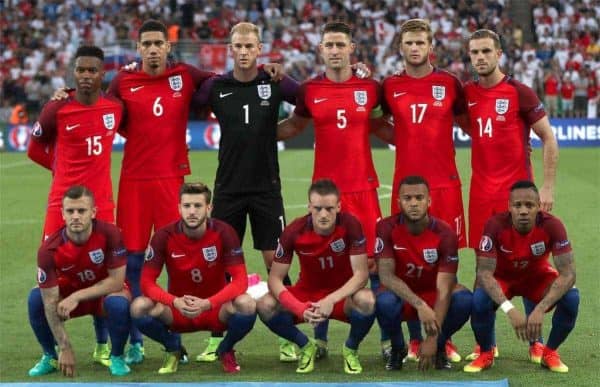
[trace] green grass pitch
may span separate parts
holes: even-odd
[[[597,314],[599,310],[600,289],[598,285],[600,241],[600,148],[561,149],[553,213],[563,219],[574,247],[577,270],[577,285],[581,291],[580,313],[575,330],[560,350],[563,360],[571,368],[567,375],[554,374],[528,362],[526,345],[517,340],[504,315],[499,312],[497,320],[497,336],[501,356],[492,369],[475,376],[462,373],[464,361],[449,372],[431,371],[425,374],[418,371],[415,363],[408,363],[402,372],[385,372],[379,353],[378,328],[374,327],[359,350],[365,371],[360,375],[351,377],[343,373],[341,346],[349,328],[343,324],[332,321],[330,328],[330,357],[317,363],[314,373],[304,376],[294,374],[295,365],[278,362],[277,339],[258,320],[254,330],[237,348],[242,371],[239,375],[229,376],[222,373],[219,363],[209,364],[192,363],[180,367],[179,373],[163,378],[156,373],[163,359],[163,353],[158,345],[146,339],[147,359],[143,364],[135,367],[131,375],[117,381],[130,382],[196,382],[222,380],[241,381],[282,381],[299,382],[437,380],[484,380],[508,378],[511,385],[518,386],[600,385],[600,374],[596,368],[600,349]],[[35,381],[27,376],[27,371],[40,357],[40,349],[28,324],[26,297],[30,288],[35,285],[36,269],[36,253],[39,243],[50,176],[48,172],[28,161],[24,154],[0,153],[0,381]],[[306,206],[306,192],[312,169],[312,151],[294,151],[280,152],[281,173],[288,221],[304,213]],[[91,363],[91,353],[94,343],[91,317],[72,320],[66,325],[77,355],[77,382],[96,381],[115,381],[104,367]],[[375,150],[374,157],[382,186],[379,191],[383,213],[388,214],[393,161],[393,151]],[[199,180],[212,184],[216,167],[216,152],[191,152],[193,173],[187,180]],[[462,249],[459,280],[468,286],[473,283],[474,260],[472,251]],[[458,149],[457,158],[463,181],[464,197],[466,202],[470,174],[468,149]],[[265,276],[261,260],[246,236],[244,243],[249,272],[258,272]],[[207,333],[185,334],[184,342],[193,358],[204,348]],[[468,324],[453,338],[463,356],[469,352],[474,341],[472,332]],[[116,188],[121,154],[114,153],[113,174]],[[536,149],[533,156],[537,174],[541,174],[541,151]],[[59,382],[65,379],[55,374],[42,379],[51,382]],[[547,337],[551,318],[547,316],[544,331]]]

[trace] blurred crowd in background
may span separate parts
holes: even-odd
[[[332,20],[343,20],[353,25],[356,47],[355,59],[372,67],[376,80],[402,70],[402,59],[398,51],[398,30],[403,21],[412,18],[430,19],[434,33],[433,63],[455,74],[464,82],[473,78],[466,46],[469,33],[481,28],[493,29],[502,36],[504,53],[501,65],[504,70],[532,88],[542,97],[550,117],[596,117],[600,75],[600,0],[532,1],[527,6],[529,20],[514,16],[514,7],[524,5],[519,0],[367,0],[363,1],[339,0],[145,0],[8,0],[0,2],[1,53],[0,78],[2,82],[0,120],[32,119],[56,89],[70,84],[71,58],[80,44],[91,43],[103,48],[110,46],[126,47],[134,53],[137,31],[144,19],[157,18],[168,26],[169,39],[174,45],[173,56],[177,59],[188,61],[190,53],[197,56],[204,45],[227,44],[230,28],[239,21],[249,21],[260,26],[264,45],[262,60],[284,64],[286,72],[297,80],[304,80],[324,69],[317,52],[321,26]],[[207,67],[200,58],[196,64]]]

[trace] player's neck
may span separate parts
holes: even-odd
[[[83,93],[78,90],[76,90],[75,95],[75,100],[84,105],[91,105],[95,104],[98,99],[100,95],[100,90],[97,91],[92,93],[88,94]]]
[[[158,67],[152,67],[142,62],[142,68],[143,72],[151,76],[157,76],[165,72],[166,70],[166,63],[161,65]]]
[[[428,62],[418,66],[413,66],[409,64],[406,65],[406,69],[405,70],[407,75],[414,78],[422,78],[432,73],[434,68],[433,68],[432,64]]]
[[[351,78],[352,76],[352,69],[349,65],[345,68],[339,70],[335,69],[326,69],[325,74],[327,79],[334,82],[344,82]]]
[[[405,223],[408,230],[412,235],[419,235],[424,232],[427,227],[429,223],[430,219],[428,215],[416,221],[407,220]]]
[[[258,68],[255,66],[249,69],[242,69],[234,66],[233,73],[233,78],[238,81],[241,82],[249,82],[255,79],[258,75]]]
[[[67,227],[66,232],[66,234],[69,240],[71,240],[74,244],[78,245],[82,245],[88,241],[91,235],[92,231],[92,227],[90,226],[87,230],[80,232],[71,232]]]
[[[205,220],[199,227],[195,228],[189,228],[183,221],[183,231],[186,236],[191,239],[200,239],[205,234],[207,225]]]
[[[497,85],[504,78],[505,74],[501,72],[497,67],[491,74],[484,76],[480,76],[479,79],[479,85],[485,88],[490,88]]]

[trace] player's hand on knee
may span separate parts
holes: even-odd
[[[418,366],[420,370],[424,371],[430,368],[434,364],[437,351],[437,336],[429,336],[419,345],[419,362]]]
[[[531,341],[538,339],[541,335],[542,331],[542,327],[544,316],[544,311],[540,310],[539,308],[535,308],[532,312],[527,319],[527,330],[528,340]]]
[[[58,359],[58,364],[59,368],[63,375],[69,377],[73,377],[75,373],[75,357],[72,348],[68,348],[60,351]]]
[[[74,297],[70,296],[60,301],[57,306],[57,312],[60,318],[64,320],[66,320],[70,318],[70,313],[77,308],[77,307],[79,303]]]
[[[507,314],[511,324],[514,329],[516,334],[518,338],[524,341],[528,341],[527,326],[527,319],[525,315],[520,311],[513,307]]]
[[[321,322],[325,320],[317,308],[311,306],[305,310],[303,314],[304,321],[314,326],[318,325]]]

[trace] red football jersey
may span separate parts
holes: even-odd
[[[540,212],[536,221],[535,227],[526,235],[522,235],[513,227],[510,213],[509,211],[492,216],[487,222],[476,255],[482,257],[496,260],[497,264],[494,276],[500,279],[513,282],[528,278],[542,272],[555,271],[548,259],[550,252],[555,256],[570,252],[572,248],[564,226],[559,219],[548,213]]]
[[[108,277],[108,271],[126,265],[126,250],[122,242],[120,231],[115,225],[98,220],[94,220],[92,233],[88,241],[81,245],[76,244],[68,238],[64,227],[52,235],[43,243],[38,252],[38,284],[40,288],[50,288],[58,285],[61,296],[65,297],[78,290],[89,287]]]
[[[193,93],[201,82],[212,75],[185,64],[176,64],[167,67],[164,73],[153,77],[142,71],[121,71],[110,84],[109,92],[121,99],[125,103],[126,113],[126,122],[121,132],[127,139],[125,144],[121,175],[122,177],[140,179],[183,176],[191,173],[187,153],[186,136],[189,108]]]
[[[377,237],[375,253],[376,259],[391,258],[395,260],[395,275],[406,283],[412,291],[418,293],[435,291],[437,287],[437,278],[438,272],[457,273],[458,265],[458,240],[455,232],[444,222],[437,218],[430,216],[430,221],[424,232],[418,235],[411,234],[407,228],[402,215],[394,215],[384,219],[377,224]]]
[[[32,140],[44,144],[54,147],[54,158],[52,167],[53,175],[48,201],[48,207],[61,207],[63,196],[67,189],[74,185],[84,185],[94,193],[97,207],[102,210],[110,210],[114,209],[112,182],[110,174],[111,170],[111,154],[115,132],[120,128],[123,112],[123,104],[113,97],[101,96],[92,106],[84,105],[75,100],[72,93],[68,99],[48,102],[44,107],[32,131]]]
[[[468,83],[464,89],[469,113],[472,142],[472,151],[471,164],[472,168],[471,193],[477,196],[508,196],[508,192],[511,185],[518,180],[533,180],[533,175],[530,161],[529,138],[531,125],[538,121],[546,115],[543,105],[535,93],[528,87],[510,77],[506,76],[501,82],[490,88],[483,88],[477,82]]]
[[[383,83],[383,111],[393,114],[396,152],[393,190],[397,191],[399,183],[404,177],[411,175],[420,175],[426,179],[432,189],[461,186],[460,180],[455,161],[455,150],[453,140],[453,125],[455,116],[465,113],[466,107],[461,83],[454,75],[442,70],[434,69],[433,73],[421,78],[410,77],[406,72],[386,78]]]
[[[152,289],[142,289],[145,295],[158,302],[169,299],[171,303],[174,298],[189,295],[207,299],[219,292],[227,285],[225,274],[229,266],[244,264],[244,258],[238,237],[234,229],[224,222],[214,219],[207,219],[207,230],[200,239],[191,239],[183,232],[181,220],[170,224],[157,231],[152,238],[142,272],[142,282],[151,284]],[[168,294],[155,282],[165,265],[169,277],[168,284]]]
[[[366,254],[365,238],[360,224],[356,218],[348,213],[342,212],[338,214],[336,226],[332,234],[325,236],[315,233],[313,229],[311,214],[296,219],[283,230],[273,261],[285,264],[290,264],[295,250],[298,256],[300,267],[299,278],[295,286],[302,288],[309,292],[319,292],[323,291],[332,292],[344,285],[353,275],[350,259],[351,255]]]
[[[354,192],[370,190],[378,187],[379,183],[373,163],[369,140],[370,126],[370,116],[373,109],[379,106],[380,88],[376,81],[369,79],[360,79],[354,76],[344,82],[339,83],[328,80],[323,74],[303,83],[297,98],[295,113],[302,117],[313,117],[315,137],[315,152],[313,181],[325,178],[333,180],[341,192]]]

